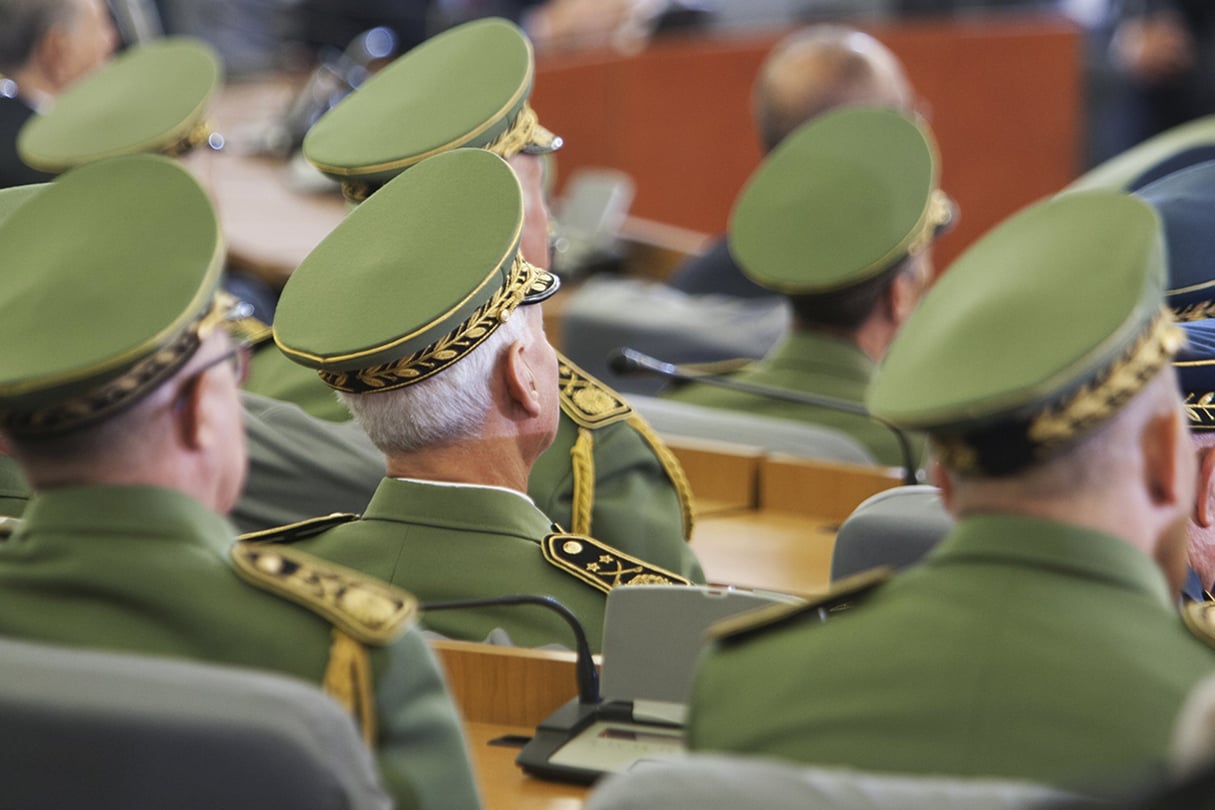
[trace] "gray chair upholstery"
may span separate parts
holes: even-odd
[[[695,753],[681,760],[639,761],[628,772],[606,778],[591,794],[584,810],[647,810],[651,808],[695,808],[702,810],[890,810],[1022,810],[1054,806],[1059,801],[1069,801],[1068,807],[1098,807],[1098,803],[1048,787],[1025,782],[869,773],[839,768],[817,767],[757,759]]]
[[[630,395],[629,402],[662,437],[680,436],[716,440],[757,447],[767,451],[808,458],[872,465],[877,463],[869,450],[851,436],[828,427],[790,420],[760,416],[640,395]]]
[[[64,648],[0,639],[0,804],[7,808],[202,810],[206,809],[385,810],[393,805],[379,784],[373,759],[347,713],[314,686],[281,675],[174,660]]]
[[[937,544],[952,527],[953,521],[945,509],[936,486],[916,485],[893,488],[872,496],[860,504],[845,521],[838,531],[832,557],[830,577],[832,581],[878,566],[886,565],[898,570],[915,563]]]
[[[762,358],[790,329],[789,307],[782,298],[744,299],[714,295],[693,296],[659,283],[609,277],[594,277],[569,294],[562,311],[561,348],[576,364],[624,393],[654,394],[667,384],[663,379],[644,375],[622,377],[608,370],[607,357],[617,348],[630,347],[674,363],[698,363],[737,358]]]

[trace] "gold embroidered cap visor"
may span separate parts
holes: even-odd
[[[6,348],[0,367],[0,424],[13,434],[32,435],[61,432],[94,422],[135,402],[178,370],[198,346],[200,333],[215,319],[208,319],[222,267],[223,253],[216,219],[204,192],[187,172],[166,157],[134,156],[98,162],[72,171],[37,192],[0,224],[0,263],[7,275],[0,287],[0,338]]]
[[[18,150],[23,161],[42,171],[58,172],[106,157],[147,152],[178,155],[207,140],[211,132],[204,118],[210,98],[221,80],[220,62],[210,47],[199,40],[178,37],[159,40],[131,48],[60,95],[48,113],[32,117],[18,136]]]
[[[285,285],[276,311],[274,334],[276,343],[289,359],[316,370],[333,389],[355,393],[389,390],[424,380],[459,360],[496,330],[520,305],[540,302],[557,291],[557,277],[526,262],[518,252],[524,213],[521,188],[512,169],[501,157],[480,149],[458,149],[430,158],[392,180],[355,210],[304,260]]]
[[[1208,319],[1181,324],[1186,337],[1186,344],[1178,353],[1174,361],[1191,431],[1215,431],[1215,320]]]
[[[527,102],[535,75],[532,46],[520,28],[503,19],[490,18],[461,25],[423,43],[394,61],[331,109],[308,131],[303,144],[304,156],[321,171],[349,186],[346,196],[359,200],[405,169],[430,156],[458,147],[486,148],[506,158],[521,152],[541,154],[559,149],[562,140],[541,126]]]
[[[953,220],[953,204],[939,188],[937,148],[927,127],[889,109],[853,107],[826,114],[803,125],[770,154],[747,183],[734,208],[729,227],[729,249],[748,277],[765,288],[788,294],[820,293],[847,288],[881,274],[909,255],[925,250],[937,232]]]
[[[1145,202],[1113,191],[1066,194],[1024,209],[980,239],[943,274],[896,336],[868,391],[867,404],[873,414],[902,428],[928,431],[945,466],[962,472],[1001,475],[1048,458],[1112,415],[1167,364],[1183,340],[1163,304],[1165,250],[1158,216]]]

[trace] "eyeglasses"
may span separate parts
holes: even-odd
[[[226,362],[230,364],[238,387],[243,384],[248,376],[251,349],[249,345],[244,343],[238,343],[230,350],[214,358],[198,368],[181,382],[178,399],[186,392],[209,370]]]

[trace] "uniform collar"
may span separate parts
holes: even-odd
[[[856,345],[844,339],[815,332],[814,331],[795,331],[782,340],[764,360],[763,365],[771,369],[786,369],[798,371],[813,369],[830,369],[837,374],[868,382],[876,368],[875,363]]]
[[[31,497],[20,526],[13,536],[14,542],[25,536],[36,536],[44,532],[56,535],[79,535],[92,541],[103,542],[109,537],[135,541],[166,542],[185,539],[201,540],[224,555],[236,536],[236,530],[227,520],[184,493],[151,486],[72,486],[37,492]]]
[[[551,520],[526,496],[513,490],[497,487],[470,485],[453,486],[437,482],[408,479],[385,478],[377,488],[363,515],[363,520],[384,520],[402,523],[430,525],[471,531],[515,535],[537,542],[554,529]]]
[[[1124,540],[1102,532],[1074,525],[1027,516],[1008,514],[984,514],[964,517],[928,558],[934,566],[990,561],[1058,571],[1091,579],[1104,581],[1114,586],[1146,594],[1167,608],[1174,602],[1163,573],[1147,555]]]

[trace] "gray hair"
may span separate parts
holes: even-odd
[[[492,370],[503,350],[515,342],[527,338],[526,318],[517,310],[510,319],[496,329],[483,343],[440,373],[418,383],[390,391],[358,394],[339,392],[338,396],[376,447],[387,455],[411,453],[432,446],[447,444],[476,435],[493,405]]]
[[[0,20],[4,21],[0,28],[0,72],[12,73],[22,68],[30,59],[34,50],[52,29],[59,25],[70,26],[76,22],[82,9],[81,0],[0,0]]]

